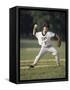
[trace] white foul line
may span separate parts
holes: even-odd
[[[44,59],[39,62],[51,61],[57,61],[54,59]],[[32,62],[34,60],[20,60],[20,62]],[[65,59],[61,59],[61,61],[65,61]]]
[[[37,66],[36,66],[33,68],[32,69],[37,68],[49,67],[52,67],[50,66],[55,67],[59,67],[61,66],[53,65],[40,65],[42,66],[39,65]],[[26,67],[20,67],[20,69],[31,69],[30,67],[28,66],[24,66]]]

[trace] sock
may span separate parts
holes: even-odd
[[[59,55],[57,55],[55,56],[56,62],[57,63],[55,64],[60,65],[60,59]]]
[[[32,65],[36,65],[38,62],[40,58],[40,56],[36,56],[36,57]]]

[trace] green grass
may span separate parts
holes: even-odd
[[[47,53],[42,57],[37,65],[37,66],[40,65],[38,66],[49,65],[46,67],[40,67],[32,69],[23,68],[25,67],[31,64],[32,64],[32,63],[34,60],[37,54],[39,53],[40,47],[38,44],[37,40],[21,40],[20,43],[20,80],[30,80],[39,79],[43,79],[58,78],[64,78],[65,76],[65,44],[63,41],[61,47],[59,48],[58,49],[56,41],[52,41],[53,46],[59,51],[60,55],[61,59],[62,57],[61,62],[61,66],[59,67],[56,66],[56,62],[53,55],[50,53],[49,52]]]
[[[61,66],[58,66],[56,65],[56,62],[51,60],[51,61],[48,61],[46,62],[46,60],[43,62],[43,60],[41,62],[38,63],[38,65],[36,66],[35,68],[32,69],[24,68],[24,67],[27,67],[29,63],[29,64],[33,62],[26,62],[25,64],[24,62],[19,63],[21,64],[21,67],[20,68],[21,68],[20,76],[21,75],[20,80],[34,80],[34,79],[51,79],[51,78],[64,78],[65,77],[65,65],[64,64],[65,64],[63,59],[63,61],[61,61]],[[43,66],[43,67],[38,67],[38,68],[36,68],[37,66]],[[43,66],[43,65],[46,65],[46,66]],[[48,65],[48,66],[47,66]],[[23,68],[22,67],[23,67]]]

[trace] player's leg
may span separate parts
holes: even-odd
[[[53,53],[51,54],[55,56],[57,66],[61,65],[60,64],[60,59],[59,52],[53,47],[51,47],[47,50]]]
[[[45,53],[47,50],[43,47],[42,46],[38,55],[37,55],[32,65],[30,66],[32,67],[36,65],[40,59]]]

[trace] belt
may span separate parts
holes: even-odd
[[[49,48],[53,45],[46,45],[48,46],[44,46],[45,48]]]

